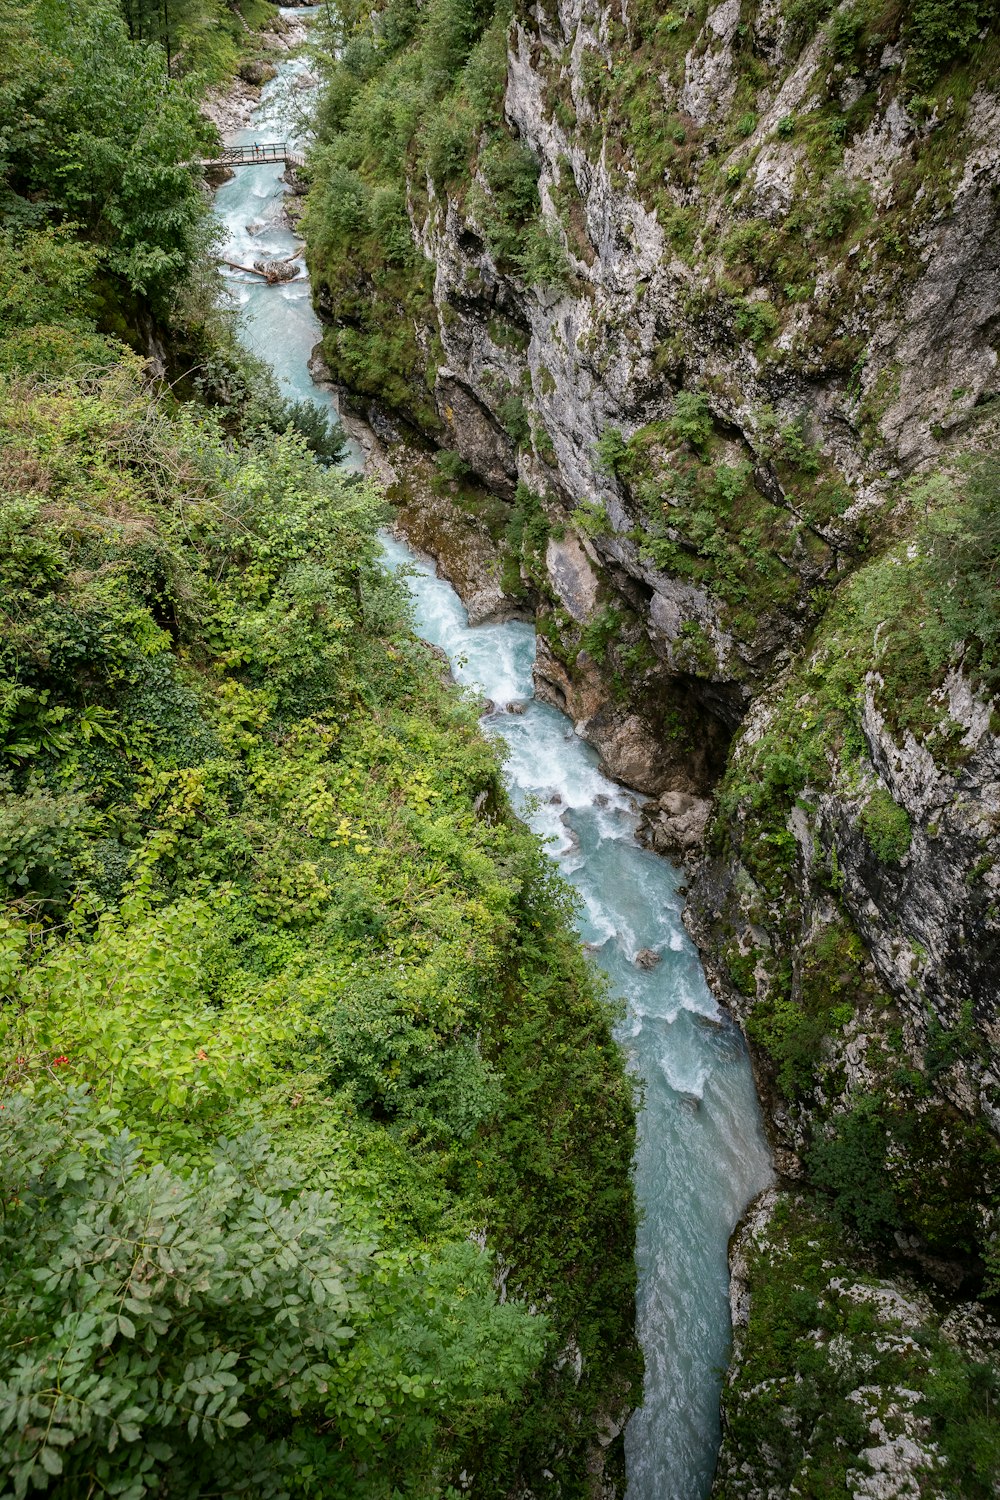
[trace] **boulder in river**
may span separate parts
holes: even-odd
[[[253,269],[266,279],[269,285],[289,281],[295,279],[299,272],[299,266],[293,258],[278,260],[254,260]]]
[[[660,963],[662,955],[649,948],[642,948],[636,955],[634,962],[636,966],[644,970],[650,970]]]

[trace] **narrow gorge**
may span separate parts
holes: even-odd
[[[728,1237],[748,1200],[771,1180],[770,1165],[741,1040],[709,992],[682,924],[678,877],[670,866],[638,844],[639,809],[635,799],[599,772],[596,754],[575,736],[563,714],[533,700],[537,637],[528,624],[511,621],[472,624],[452,588],[397,539],[385,540],[391,566],[406,568],[420,635],[444,652],[458,681],[487,702],[483,726],[508,747],[506,778],[519,813],[546,841],[562,872],[582,897],[580,933],[627,1009],[618,1031],[640,1077],[643,1095],[635,1185],[641,1216],[638,1237],[638,1329],[646,1366],[642,1405],[625,1428],[632,1401],[606,1414],[599,1445],[620,1448],[623,1430],[630,1494],[639,1498],[705,1493],[712,1479],[719,1443],[719,1373],[729,1354],[729,1316],[725,1254]],[[310,378],[310,358],[319,332],[303,302],[309,284],[298,277],[275,287],[239,273],[230,279],[241,306],[241,330],[250,347],[270,360],[288,393],[298,400],[330,401]],[[287,176],[278,164],[237,173],[216,193],[216,209],[226,230],[226,261],[278,260],[295,248],[287,220]],[[245,128],[226,137],[229,144],[288,136],[297,130],[294,104],[310,77],[301,58],[282,63]],[[617,1466],[601,1464],[609,1482]]]
[[[0,0],[0,1500],[999,1500],[1000,1472],[1000,37],[992,0],[325,0]]]
[[[781,1185],[756,1205],[732,1247],[734,1350],[714,1494],[995,1495],[1000,1463],[993,1403],[1000,1194],[998,974],[997,514],[1000,291],[998,42],[990,7],[931,0],[735,0],[664,9],[644,4],[412,5],[396,0],[374,13],[342,6],[332,36],[305,222],[325,370],[354,414],[404,533],[460,591],[473,623],[534,618],[538,634],[535,693],[570,717],[611,776],[642,794],[643,839],[688,868],[686,918],[717,996],[746,1032]]]

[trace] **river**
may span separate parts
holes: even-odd
[[[728,1238],[749,1199],[771,1179],[771,1165],[744,1043],[708,990],[698,956],[682,923],[681,875],[671,865],[636,842],[638,799],[602,774],[593,751],[559,712],[533,699],[534,630],[522,622],[471,628],[455,591],[401,543],[385,539],[389,566],[408,565],[417,631],[447,653],[457,679],[500,705],[526,704],[524,713],[495,712],[483,721],[484,729],[507,746],[506,774],[513,801],[529,825],[550,842],[550,853],[581,898],[579,932],[628,1008],[618,1035],[644,1085],[634,1180],[642,1213],[636,1250],[639,1273],[638,1330],[646,1361],[644,1402],[627,1427],[628,1500],[702,1500],[710,1488],[719,1442],[719,1390],[730,1342],[727,1258]],[[330,408],[333,399],[311,382],[307,362],[320,333],[304,271],[297,281],[273,286],[235,273],[230,279],[246,343],[271,364],[285,393]],[[298,241],[282,221],[281,166],[241,167],[215,196],[229,259],[244,263],[290,254]],[[282,62],[278,77],[267,86],[250,128],[229,137],[232,144],[294,137],[307,64],[295,58]],[[647,971],[634,962],[641,949],[652,949],[661,960]]]

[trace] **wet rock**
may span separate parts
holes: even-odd
[[[498,585],[491,585],[473,592],[466,601],[469,624],[473,626],[485,624],[503,623],[511,617],[511,602]]]
[[[661,954],[649,948],[642,948],[636,955],[634,961],[635,965],[639,968],[647,971],[652,969],[660,963],[662,958]]]
[[[603,672],[581,652],[572,675],[552,651],[544,636],[539,634],[533,676],[537,697],[562,711],[574,720],[576,732],[598,751],[606,774],[641,793],[658,794],[679,781],[688,782],[691,757],[659,734],[651,721],[621,705],[612,695]]]
[[[506,703],[506,712],[518,716],[524,715],[528,706],[526,702],[522,700],[514,700]]]
[[[569,821],[570,814],[568,812],[561,815],[560,822],[568,847],[565,852],[576,852],[580,847],[580,837]]]
[[[516,451],[514,443],[495,417],[478,399],[473,389],[446,367],[438,371],[435,393],[437,410],[447,429],[448,442],[442,446],[451,447],[488,486],[497,493],[512,498],[517,475]]]
[[[276,76],[277,68],[272,62],[259,58],[245,60],[239,67],[238,76],[246,83],[258,88]]]

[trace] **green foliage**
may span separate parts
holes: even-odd
[[[522,246],[517,258],[518,271],[530,285],[554,288],[564,288],[570,283],[570,270],[568,258],[560,235],[557,229],[545,222],[535,221],[529,225],[523,237]]]
[[[627,478],[631,471],[633,456],[628,443],[619,429],[609,426],[603,430],[594,446],[600,468],[608,474],[618,478]]]
[[[744,334],[753,344],[759,344],[773,338],[779,327],[779,318],[776,310],[769,300],[756,300],[738,299],[735,305],[736,309],[734,325],[738,333]]]
[[[6,1207],[0,1229],[0,1462],[17,1492],[220,1495],[441,1496],[464,1466],[494,1495],[555,1465],[566,1494],[584,1491],[589,1436],[609,1391],[638,1380],[633,1328],[632,1096],[608,1017],[571,933],[569,902],[536,843],[509,814],[493,749],[408,626],[403,593],[379,562],[380,501],[366,485],[316,461],[294,430],[235,440],[203,409],[155,404],[135,360],[81,381],[3,384],[0,436],[6,491],[0,506],[0,867],[6,900],[0,920],[0,1190]],[[545,544],[542,502],[525,491],[514,508],[526,548]],[[583,1382],[551,1372],[570,1338],[585,1352]],[[497,1300],[494,1252],[511,1271],[508,1298]]]
[[[682,389],[675,395],[673,412],[669,425],[671,434],[677,441],[687,443],[696,453],[701,453],[710,439],[713,428],[713,419],[707,396],[703,393]]]
[[[810,1173],[817,1185],[831,1193],[838,1218],[857,1227],[866,1239],[886,1240],[903,1223],[903,1215],[886,1172],[886,1160],[890,1140],[886,1115],[882,1101],[871,1095],[862,1098],[846,1113],[835,1117],[829,1133],[815,1142],[809,1154]]]
[[[885,863],[898,863],[909,850],[912,833],[909,817],[905,810],[899,806],[885,789],[879,787],[871,794],[859,818],[859,824],[876,858]]]
[[[834,7],[835,0],[782,0],[781,9],[787,25],[790,46],[801,49],[813,35],[820,24],[829,14]]]
[[[528,447],[531,439],[531,425],[524,402],[516,392],[511,392],[498,403],[497,414],[506,431],[514,443],[519,447]]]
[[[542,497],[533,492],[525,483],[519,482],[516,489],[515,498],[507,528],[506,539],[512,555],[522,563],[529,573],[535,573],[541,578],[544,573],[544,554],[550,531]]]
[[[996,602],[997,583],[1000,576],[1000,461],[990,455],[974,462],[957,498],[949,498],[929,519],[927,557],[931,599],[951,639],[967,641],[973,649],[975,666],[991,689],[1000,679],[1000,614]]]
[[[289,425],[303,438],[309,451],[325,464],[336,464],[343,460],[347,446],[346,434],[333,413],[308,400],[289,402],[276,410],[271,423],[277,431],[279,422]]]
[[[581,644],[594,660],[601,664],[605,661],[609,646],[618,639],[623,621],[621,612],[607,605],[587,623],[581,634]]]
[[[612,528],[605,504],[599,500],[581,501],[572,511],[572,521],[586,536],[597,537],[611,534]]]
[[[537,187],[539,164],[533,153],[525,146],[502,134],[493,139],[481,154],[480,165],[487,187],[485,194],[476,183],[469,197],[469,207],[483,231],[487,244],[499,262],[516,270],[528,283],[555,286],[564,285],[568,279],[568,261],[558,232],[540,218],[540,202]]]
[[[925,86],[952,64],[967,54],[976,41],[981,30],[995,20],[994,8],[985,0],[915,0],[908,9],[906,32],[912,52],[908,66],[916,86]]]
[[[859,215],[864,212],[868,201],[866,185],[851,184],[843,175],[837,175],[829,182],[822,201],[818,206],[816,225],[818,233],[824,238],[830,240],[841,238]]]
[[[415,1459],[426,1441],[419,1409],[427,1387],[448,1406],[511,1393],[534,1367],[543,1347],[545,1324],[515,1305],[497,1306],[488,1258],[470,1245],[455,1245],[433,1269],[381,1251],[346,1223],[334,1192],[305,1188],[293,1165],[276,1160],[259,1133],[216,1145],[206,1166],[180,1173],[161,1163],[150,1164],[111,1110],[97,1110],[83,1088],[71,1087],[61,1094],[11,1097],[0,1121],[2,1188],[9,1204],[0,1232],[0,1256],[10,1269],[0,1299],[4,1337],[29,1351],[16,1359],[0,1403],[3,1466],[17,1496],[32,1488],[99,1486],[104,1493],[249,1494],[289,1493],[301,1458],[295,1434],[312,1416],[340,1438],[325,1444],[324,1478],[345,1495],[363,1492],[358,1480],[367,1462],[416,1478]]]
[[[156,315],[164,315],[202,248],[208,211],[198,188],[197,174],[183,163],[197,158],[209,136],[192,90],[167,78],[160,46],[130,39],[120,12],[106,0],[71,6],[60,0],[37,0],[4,22],[0,48],[0,111],[7,123],[0,166],[3,215],[18,246],[42,249],[47,283],[59,303],[71,296],[77,317],[82,311],[76,289],[100,265],[126,293],[144,297]],[[68,230],[84,238],[93,249],[73,263]],[[63,236],[24,242],[25,232],[60,225]]]
[[[710,677],[718,670],[717,657],[710,638],[700,624],[695,621],[685,621],[678,634],[674,651],[675,658],[682,669],[698,675]]]

